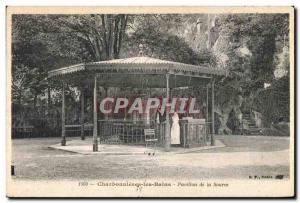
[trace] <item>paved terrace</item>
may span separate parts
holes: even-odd
[[[119,144],[121,145],[113,144],[99,144],[99,152],[92,152],[92,140],[90,137],[83,141],[78,138],[69,138],[73,140],[68,141],[66,146],[61,146],[60,143],[53,145],[49,146],[50,148],[60,150],[71,152],[88,155],[95,155],[99,154],[106,155],[142,155],[150,153],[161,154],[176,154],[189,153],[204,150],[225,147],[225,145],[220,140],[216,140],[215,146],[207,146],[192,148],[172,147],[170,152],[165,152],[163,147],[158,147],[160,146],[155,147],[152,145],[146,149],[145,145],[133,145]]]

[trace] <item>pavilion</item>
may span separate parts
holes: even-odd
[[[66,146],[65,103],[65,85],[70,84],[77,87],[81,90],[81,138],[84,139],[84,95],[84,88],[89,87],[93,88],[93,151],[98,151],[98,131],[99,124],[97,116],[97,87],[138,87],[161,88],[165,88],[166,97],[170,97],[170,89],[181,87],[205,87],[207,92],[206,115],[206,122],[208,122],[208,97],[210,92],[211,98],[211,145],[214,145],[214,88],[215,78],[219,77],[223,77],[227,75],[225,70],[216,68],[192,65],[146,57],[141,55],[137,57],[118,59],[80,64],[74,65],[53,70],[48,72],[48,78],[62,82],[62,133],[61,131],[62,138],[61,145]],[[170,139],[170,126],[169,121],[170,117],[168,112],[166,112],[165,119],[164,146],[166,151],[169,151],[171,146]]]

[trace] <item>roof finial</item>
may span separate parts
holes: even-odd
[[[144,50],[144,45],[143,44],[139,44],[139,56],[143,56],[144,55],[144,51],[143,48]]]

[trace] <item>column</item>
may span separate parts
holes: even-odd
[[[215,132],[214,119],[214,85],[215,81],[213,78],[211,86],[212,92],[212,129],[211,142],[211,146],[214,146],[215,144],[215,140],[214,136]]]
[[[84,98],[85,100],[84,96],[85,98],[84,92],[84,88],[82,88],[81,91],[81,140],[85,140],[84,127],[84,121],[85,117],[84,112],[85,114],[84,109],[85,109],[84,106]]]
[[[61,146],[65,146],[66,144],[65,126],[65,84],[63,81],[62,88],[62,135]]]
[[[165,136],[165,150],[166,152],[170,151],[171,140],[170,135],[170,131],[169,114],[168,108],[169,104],[169,98],[170,94],[169,83],[169,74],[167,74],[166,77],[166,97],[168,100],[166,107],[166,119]]]
[[[108,87],[104,86],[103,89],[104,87],[105,97],[103,98],[107,98],[108,96]],[[109,120],[109,115],[108,114],[104,114],[104,120]]]
[[[209,82],[206,86],[206,127],[205,125],[206,129],[206,139],[208,139],[208,136],[207,136],[209,133]]]
[[[93,152],[94,152],[98,151],[98,147],[97,132],[97,78],[95,74],[94,83],[94,87],[93,104]]]

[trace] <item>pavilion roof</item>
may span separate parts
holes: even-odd
[[[222,69],[204,66],[199,66],[170,61],[153,58],[149,57],[141,56],[140,57],[136,57],[103,61],[80,64],[75,65],[57,69],[48,72],[48,78],[57,77],[63,77],[64,75],[68,75],[76,73],[88,72],[105,73],[117,73],[136,74],[140,73],[145,74],[166,74],[164,73],[177,74],[197,77],[226,76],[226,71]]]

